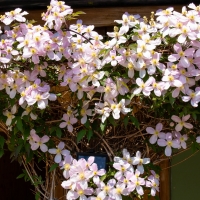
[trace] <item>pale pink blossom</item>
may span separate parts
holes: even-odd
[[[86,194],[87,195],[91,195],[93,193],[93,189],[88,187],[88,184],[87,183],[83,184],[79,183],[76,183],[76,188],[73,192],[73,190],[69,190],[67,194],[67,199],[77,199],[79,198],[81,200],[87,200]]]
[[[165,155],[167,156],[171,156],[172,152],[172,147],[175,148],[180,148],[180,142],[177,140],[173,140],[172,135],[172,133],[166,133],[166,138],[164,139],[158,139],[157,144],[158,142],[158,145],[162,147],[166,147],[165,150]]]
[[[31,146],[34,142],[34,139],[33,138],[36,134],[36,132],[33,128],[30,132],[30,134],[27,138],[28,141],[29,139],[29,143]]]
[[[80,114],[82,118],[81,119],[81,123],[84,124],[87,122],[87,116],[92,116],[92,110],[87,108],[89,107],[89,102],[85,101],[84,100],[83,105],[81,109]]]
[[[141,173],[139,174],[143,174],[144,173],[144,169],[143,164],[147,164],[150,163],[150,158],[141,158],[141,156],[142,156],[140,151],[137,151],[136,153],[136,157],[133,158],[133,165],[137,165],[137,170]]]
[[[127,187],[131,188],[132,192],[135,188],[136,190],[139,195],[143,195],[144,193],[144,191],[142,187],[144,184],[145,186],[145,182],[144,178],[139,177],[140,175],[140,170],[139,172],[136,168],[135,174],[132,178],[132,184],[131,184]]]
[[[122,183],[119,183],[119,181],[113,189],[112,189],[111,193],[111,197],[116,200],[120,200],[122,199],[122,195],[126,196],[130,193],[126,187],[126,184]]]
[[[25,17],[22,16],[29,14],[25,11],[24,12],[20,12],[23,10],[20,8],[16,8],[15,10],[8,12],[5,13],[5,18],[2,19],[4,20],[0,20],[5,24],[8,25],[15,20],[19,22],[24,22],[26,21]]]
[[[200,143],[200,136],[196,137],[196,142],[199,143]]]
[[[122,178],[124,174],[128,169],[130,166],[130,164],[129,163],[125,163],[121,162],[119,163],[114,163],[113,166],[114,168],[118,170],[118,171],[115,175],[114,177],[119,180],[120,179]]]
[[[175,132],[175,135],[179,141],[182,148],[184,149],[188,148],[187,147],[186,141],[188,140],[188,136],[186,134],[182,135],[181,136],[180,132]]]
[[[149,86],[152,84],[153,80],[153,79],[151,76],[144,84],[143,80],[141,78],[137,78],[136,80],[136,84],[140,87],[138,88],[136,88],[133,93],[134,94],[136,95],[142,92],[144,92],[142,93],[146,96],[149,96],[151,91],[153,90],[152,86]]]
[[[33,134],[32,136],[34,143],[31,144],[31,149],[33,150],[37,150],[40,146],[40,150],[43,152],[47,152],[48,150],[48,148],[46,144],[43,144],[47,142],[48,142],[50,138],[46,135],[44,135],[41,139],[37,134]]]
[[[10,126],[12,122],[12,121],[15,117],[15,115],[14,115],[17,111],[17,106],[15,105],[11,108],[10,112],[9,110],[3,111],[3,115],[7,117],[6,124],[8,126]]]
[[[179,62],[182,66],[186,68],[190,66],[190,63],[187,57],[188,56],[189,56],[193,55],[195,50],[194,48],[190,48],[184,51],[183,52],[182,47],[180,44],[176,44],[175,43],[174,48],[177,53],[178,54],[173,54],[168,57],[168,60],[171,62],[175,62],[179,60]]]
[[[61,169],[64,169],[63,174],[63,176],[66,178],[64,179],[68,179],[70,177],[69,172],[69,171],[71,167],[72,161],[73,159],[71,155],[66,155],[64,159],[65,160],[60,163]]]
[[[150,179],[149,181],[149,178],[147,182],[146,180],[146,186],[151,188],[151,195],[154,196],[156,195],[156,192],[159,192],[159,180],[155,179]]]
[[[197,107],[199,102],[200,102],[200,88],[198,87],[194,89],[196,90],[194,91],[190,89],[186,91],[186,94],[189,96],[182,96],[182,100],[185,102],[191,101],[190,102],[193,107]]]
[[[65,128],[67,125],[67,128],[69,132],[73,132],[73,123],[74,125],[77,121],[77,118],[73,117],[74,116],[70,117],[69,115],[65,114],[64,114],[61,120],[64,120],[64,122],[63,122],[58,126],[61,128]]]
[[[158,138],[165,138],[165,133],[161,132],[161,131],[163,127],[162,123],[159,123],[157,124],[155,129],[151,127],[147,127],[146,129],[147,133],[152,134],[152,135],[149,140],[149,141],[151,144],[155,144],[156,143]]]
[[[116,184],[116,180],[114,179],[110,179],[107,183],[106,185],[104,182],[100,182],[100,185],[99,183],[101,190],[98,195],[102,196],[103,198],[103,199],[108,196],[109,196],[111,191],[114,187]]]
[[[188,129],[192,129],[193,127],[193,125],[189,123],[186,123],[186,122],[190,117],[189,113],[188,115],[182,117],[182,118],[181,120],[178,116],[174,115],[171,117],[172,120],[178,123],[175,128],[175,129],[177,132],[182,130],[183,126],[184,127]]]
[[[56,163],[60,163],[62,158],[61,154],[62,155],[65,156],[69,155],[70,152],[68,150],[64,149],[65,145],[64,142],[60,142],[57,147],[58,148],[54,149],[56,148],[50,149],[47,151],[51,154],[56,154],[55,158],[54,156],[54,160]]]
[[[93,163],[90,167],[89,165],[89,169],[93,172],[93,182],[96,184],[98,184],[100,180],[99,177],[100,176],[102,176],[106,174],[106,173],[105,169],[102,169],[98,170],[98,167],[96,163]]]

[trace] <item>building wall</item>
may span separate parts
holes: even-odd
[[[171,163],[171,200],[199,200],[200,198],[200,151],[193,152],[192,149],[190,149],[172,158]]]

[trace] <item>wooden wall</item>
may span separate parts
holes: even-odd
[[[82,11],[86,13],[86,14],[80,16],[80,17],[86,25],[95,25],[96,27],[111,26],[115,25],[117,24],[113,21],[121,18],[122,16],[125,12],[129,12],[131,14],[140,14],[141,16],[145,16],[149,17],[149,16],[152,10],[153,11],[155,12],[159,9],[165,9],[169,7],[170,6],[161,5],[163,6],[142,6],[122,7],[102,8],[84,8],[74,9],[75,13],[77,11]],[[26,11],[30,13],[27,16],[28,19],[32,19],[36,20],[39,24],[43,25],[44,23],[41,19],[41,13],[45,12],[47,10],[28,10]],[[181,11],[181,9],[183,5],[175,5],[173,6],[176,11]],[[0,14],[5,14],[2,12],[0,12]]]

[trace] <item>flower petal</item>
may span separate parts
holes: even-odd
[[[44,144],[42,144],[41,143],[40,148],[42,152],[47,152],[48,151],[48,147]]]
[[[62,158],[61,159],[61,154],[57,154],[54,159],[54,160],[56,163],[60,163]]]
[[[167,146],[165,149],[165,155],[167,156],[171,156],[172,151],[171,147]]]

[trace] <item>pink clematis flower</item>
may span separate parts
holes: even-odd
[[[123,160],[127,161],[130,165],[131,164],[133,163],[134,157],[131,157],[131,156],[127,149],[123,149],[122,151],[123,155]],[[114,160],[116,158],[115,156]],[[130,168],[129,171],[131,171]],[[133,170],[132,171],[133,173]]]
[[[14,115],[17,111],[17,107],[15,104],[11,109],[11,111],[6,110],[6,111],[3,112],[3,115],[7,117],[6,124],[8,126],[10,126],[12,122],[12,119],[16,118],[15,117],[15,115]]]
[[[37,101],[38,108],[41,109],[45,109],[48,103],[48,99],[50,95],[48,92],[42,93],[39,92],[35,90],[32,90],[30,95],[28,95],[26,96],[26,100],[29,106],[30,106],[36,103]],[[24,96],[23,94],[22,97]]]
[[[169,87],[180,87],[184,84],[179,80],[178,80],[174,74],[168,69],[166,69],[164,73],[164,76],[162,77],[162,81],[165,82],[164,89],[169,89]]]
[[[195,90],[196,91],[194,91],[190,89],[187,91],[186,90],[186,94],[189,96],[182,96],[182,100],[185,102],[191,101],[190,102],[193,107],[197,107],[199,102],[200,102],[200,87],[196,87]]]
[[[146,129],[147,133],[152,134],[152,136],[151,136],[149,141],[150,141],[151,144],[155,144],[156,143],[158,138],[163,138],[164,140],[165,136],[165,133],[161,132],[161,131],[163,127],[162,123],[158,123],[156,126],[156,128],[154,129],[151,127],[147,127]]]
[[[160,178],[159,174],[157,174],[154,170],[150,170],[150,171],[152,175],[151,174],[148,178],[149,180],[154,179],[160,180]]]
[[[87,200],[86,194],[87,195],[91,195],[93,193],[93,189],[92,188],[88,188],[88,184],[86,183],[84,184],[78,183],[77,182],[75,191],[71,190],[68,191],[67,195],[67,199],[75,199],[79,198],[81,200]]]
[[[81,119],[81,123],[84,124],[87,122],[87,116],[92,116],[92,110],[87,108],[89,107],[89,102],[85,101],[83,102],[83,106],[80,112],[80,114],[82,118]]]
[[[73,182],[81,182],[83,184],[87,183],[90,178],[93,177],[93,172],[88,169],[88,166],[90,166],[92,162],[93,164],[94,158],[95,157],[90,157],[89,159],[88,157],[88,162],[84,159],[82,158],[77,161],[73,160],[73,163],[74,167],[70,170],[69,175],[70,173],[70,177]]]
[[[90,167],[89,165],[89,169],[93,172],[93,182],[96,184],[98,184],[100,180],[99,177],[99,176],[103,176],[106,172],[105,169],[102,169],[98,170],[98,167],[96,163],[93,163]]]
[[[145,185],[145,181],[144,178],[139,177],[140,175],[140,170],[139,172],[136,168],[135,174],[132,178],[132,185],[129,185],[129,189],[130,187],[132,191],[136,189],[136,190],[139,195],[143,195],[144,193],[144,189],[143,191],[142,185]]]
[[[102,123],[104,123],[106,119],[110,116],[110,112],[112,111],[111,108],[110,108],[103,103],[95,103],[95,112],[103,116],[101,118]]]
[[[160,192],[159,191],[159,180],[157,179],[148,179],[148,181],[146,181],[146,186],[151,188],[151,195],[154,196],[156,195],[156,191]]]
[[[72,161],[73,159],[71,155],[66,155],[64,159],[65,160],[60,163],[61,169],[64,169],[63,174],[63,176],[67,179],[70,177],[69,172],[69,171],[71,167]]]
[[[182,148],[185,149],[187,148],[186,141],[188,140],[188,136],[186,134],[182,135],[178,132],[175,132],[175,135],[179,141]]]
[[[200,137],[199,135],[196,139],[196,142],[199,143],[200,143]]]
[[[114,179],[110,179],[107,184],[107,186],[104,182],[100,182],[100,185],[99,183],[101,190],[98,195],[102,196],[102,199],[105,199],[108,195],[109,197],[110,193],[114,187],[116,183],[116,180]]]
[[[129,189],[129,192],[132,192],[132,190],[130,190],[130,188],[128,186],[132,184],[132,179],[134,175],[134,173],[129,171],[127,171],[124,173],[124,177],[123,175],[122,179],[119,180],[124,183],[124,185],[125,183],[128,189]]]
[[[143,158],[142,160],[141,156],[141,152],[137,151],[136,153],[136,157],[133,158],[133,165],[137,165],[137,170],[141,173],[139,174],[143,174],[144,173],[144,169],[143,164],[147,164],[150,163],[150,158]]]
[[[159,146],[164,147],[166,146],[165,151],[165,155],[167,156],[171,156],[172,152],[172,147],[175,148],[180,148],[180,142],[177,140],[173,140],[172,135],[171,133],[167,133],[166,136],[166,138],[164,139],[158,139],[158,141],[157,142]]]
[[[45,143],[49,141],[49,137],[46,135],[44,135],[41,139],[37,134],[33,134],[32,136],[34,143],[31,144],[31,149],[33,150],[37,150],[40,146],[40,150],[43,152],[47,152],[48,150],[48,148]]]
[[[116,51],[115,50],[111,50],[109,56],[107,56],[104,62],[103,61],[103,65],[105,63],[111,63],[111,66],[115,67],[118,63],[120,60],[120,56],[118,56],[116,55]]]
[[[62,120],[64,120],[64,122],[63,122],[58,126],[61,128],[65,128],[67,126],[68,131],[71,132],[73,131],[73,126],[71,126],[77,122],[77,119],[74,117],[70,117],[69,115],[65,114],[64,113]]]
[[[121,162],[119,163],[114,163],[113,166],[114,168],[118,170],[118,171],[115,175],[114,177],[119,180],[120,179],[122,178],[124,174],[128,169],[130,166],[130,164],[129,163]]]
[[[141,93],[141,90],[145,96],[149,96],[151,91],[153,90],[152,86],[149,85],[151,85],[153,81],[153,77],[150,77],[144,84],[143,80],[141,78],[137,78],[136,80],[136,84],[140,87],[136,89],[135,89],[133,93],[136,95],[140,93]]]
[[[66,180],[68,181],[63,181],[61,184],[61,186],[65,189],[74,191],[76,187],[76,183],[72,182],[71,179]]]
[[[138,15],[130,15],[130,14],[126,12],[126,14],[125,12],[122,16],[122,20],[115,20],[115,22],[119,23],[117,24],[122,24],[122,28],[121,29],[126,33],[130,30],[128,29],[134,26],[139,22],[136,20],[140,18],[140,15],[136,14]]]
[[[126,184],[122,183],[120,183],[118,182],[115,187],[115,188],[112,189],[111,193],[111,197],[116,200],[120,200],[122,199],[122,195],[126,196],[130,193],[126,187]]]
[[[187,128],[188,129],[192,129],[193,127],[193,125],[189,123],[186,123],[186,122],[190,117],[189,113],[188,115],[182,117],[182,118],[181,120],[178,116],[174,115],[171,117],[172,120],[178,123],[175,128],[176,131],[181,131],[183,127]]]
[[[35,142],[33,138],[36,134],[36,132],[33,128],[30,132],[30,136],[27,137],[27,140],[29,140],[29,144],[31,144],[31,145]]]
[[[60,163],[62,158],[62,156],[60,155],[62,155],[66,156],[70,154],[70,152],[68,150],[64,149],[65,144],[63,143],[65,142],[60,142],[57,147],[56,149],[49,149],[49,153],[52,154],[56,154],[56,155],[54,159],[54,160],[56,163]]]
[[[117,44],[125,43],[127,40],[124,36],[125,29],[124,31],[122,27],[119,31],[118,33],[118,31],[114,32],[107,32],[107,34],[108,36],[113,38],[111,41],[110,47],[112,47]]]
[[[180,58],[180,61],[179,61],[182,66],[186,68],[188,68],[190,65],[190,63],[187,57],[185,56],[190,56],[194,54],[195,49],[194,48],[190,48],[185,51],[185,53],[182,49],[182,46],[180,44],[176,44],[175,43],[174,48],[177,53],[178,54],[173,54],[168,57],[168,60],[171,62],[175,62],[179,60]]]
[[[28,13],[25,11],[21,13],[22,9],[20,8],[16,8],[15,10],[8,12],[5,13],[5,16],[7,17],[3,18],[2,22],[7,25],[8,25],[13,21],[15,20],[19,22],[25,22],[26,20],[24,16],[23,18],[23,15],[27,15]]]

